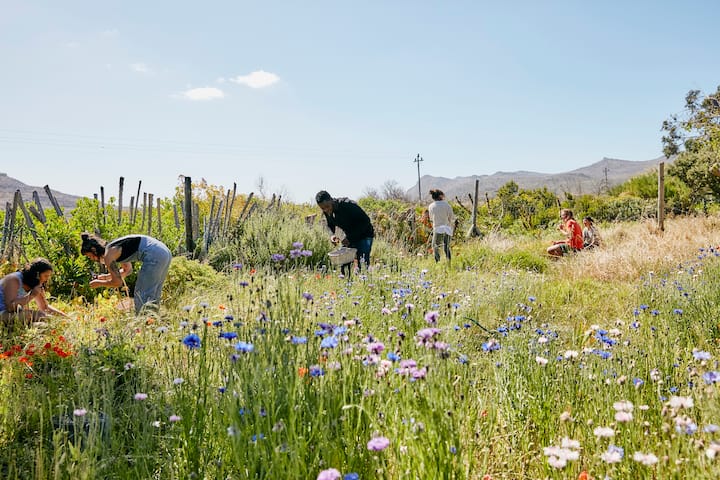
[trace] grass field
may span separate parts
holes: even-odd
[[[720,478],[720,404],[718,400],[720,317],[718,313],[720,218],[670,219],[661,233],[650,223],[601,226],[605,246],[553,262],[543,254],[552,237],[490,237],[454,247],[453,266],[410,255],[389,262],[390,250],[377,242],[378,261],[369,272],[343,279],[335,272],[241,266],[213,287],[189,287],[181,297],[168,298],[159,316],[137,318],[115,310],[116,297],[89,306],[69,300],[57,303],[74,317],[3,332],[0,380],[0,474],[1,478],[316,479],[544,479],[667,479]]]

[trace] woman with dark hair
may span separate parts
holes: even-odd
[[[65,313],[49,305],[45,296],[45,286],[53,274],[53,266],[49,261],[43,258],[37,258],[21,270],[7,275],[0,279],[0,318],[6,323],[14,314],[26,322],[35,321],[43,317],[53,314],[67,316]],[[39,310],[32,310],[26,307],[34,300]]]
[[[134,293],[134,303],[136,315],[145,306],[159,306],[163,284],[167,276],[172,256],[171,252],[165,244],[153,237],[137,234],[128,235],[114,240],[109,243],[95,235],[87,233],[81,233],[82,240],[81,253],[91,259],[104,264],[109,273],[99,275],[90,282],[90,288],[107,287],[114,287],[118,288],[124,286],[124,278],[133,271],[132,261],[142,261],[142,266],[137,276]]]
[[[431,221],[433,230],[432,245],[435,262],[439,262],[440,258],[440,247],[442,246],[445,256],[450,263],[451,259],[451,253],[450,242],[456,221],[456,217],[450,204],[445,199],[444,193],[438,189],[433,189],[429,192],[433,201],[424,214],[424,219]]]
[[[601,246],[601,237],[592,217],[587,216],[583,218],[583,223],[584,227],[582,231],[583,238],[584,248],[593,248]]]

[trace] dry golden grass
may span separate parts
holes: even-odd
[[[558,275],[571,279],[591,278],[603,281],[631,281],[650,271],[658,273],[669,271],[678,265],[697,256],[700,249],[720,245],[720,218],[716,216],[709,217],[681,217],[666,219],[664,231],[659,231],[655,221],[615,224],[599,227],[604,242],[602,248],[580,252],[575,255],[561,259],[556,264]]]

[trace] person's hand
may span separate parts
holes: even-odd
[[[342,241],[342,245],[346,247],[348,247],[350,244],[349,240],[346,238],[345,237]]]
[[[29,296],[31,298],[35,298],[42,297],[44,294],[44,287],[40,284],[36,286],[30,291]]]

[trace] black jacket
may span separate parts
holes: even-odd
[[[345,233],[351,245],[362,239],[370,237],[374,237],[374,230],[369,217],[362,208],[353,201],[344,197],[334,199],[333,207],[333,211],[330,215],[324,214],[329,228],[334,234],[336,227],[341,228]]]

